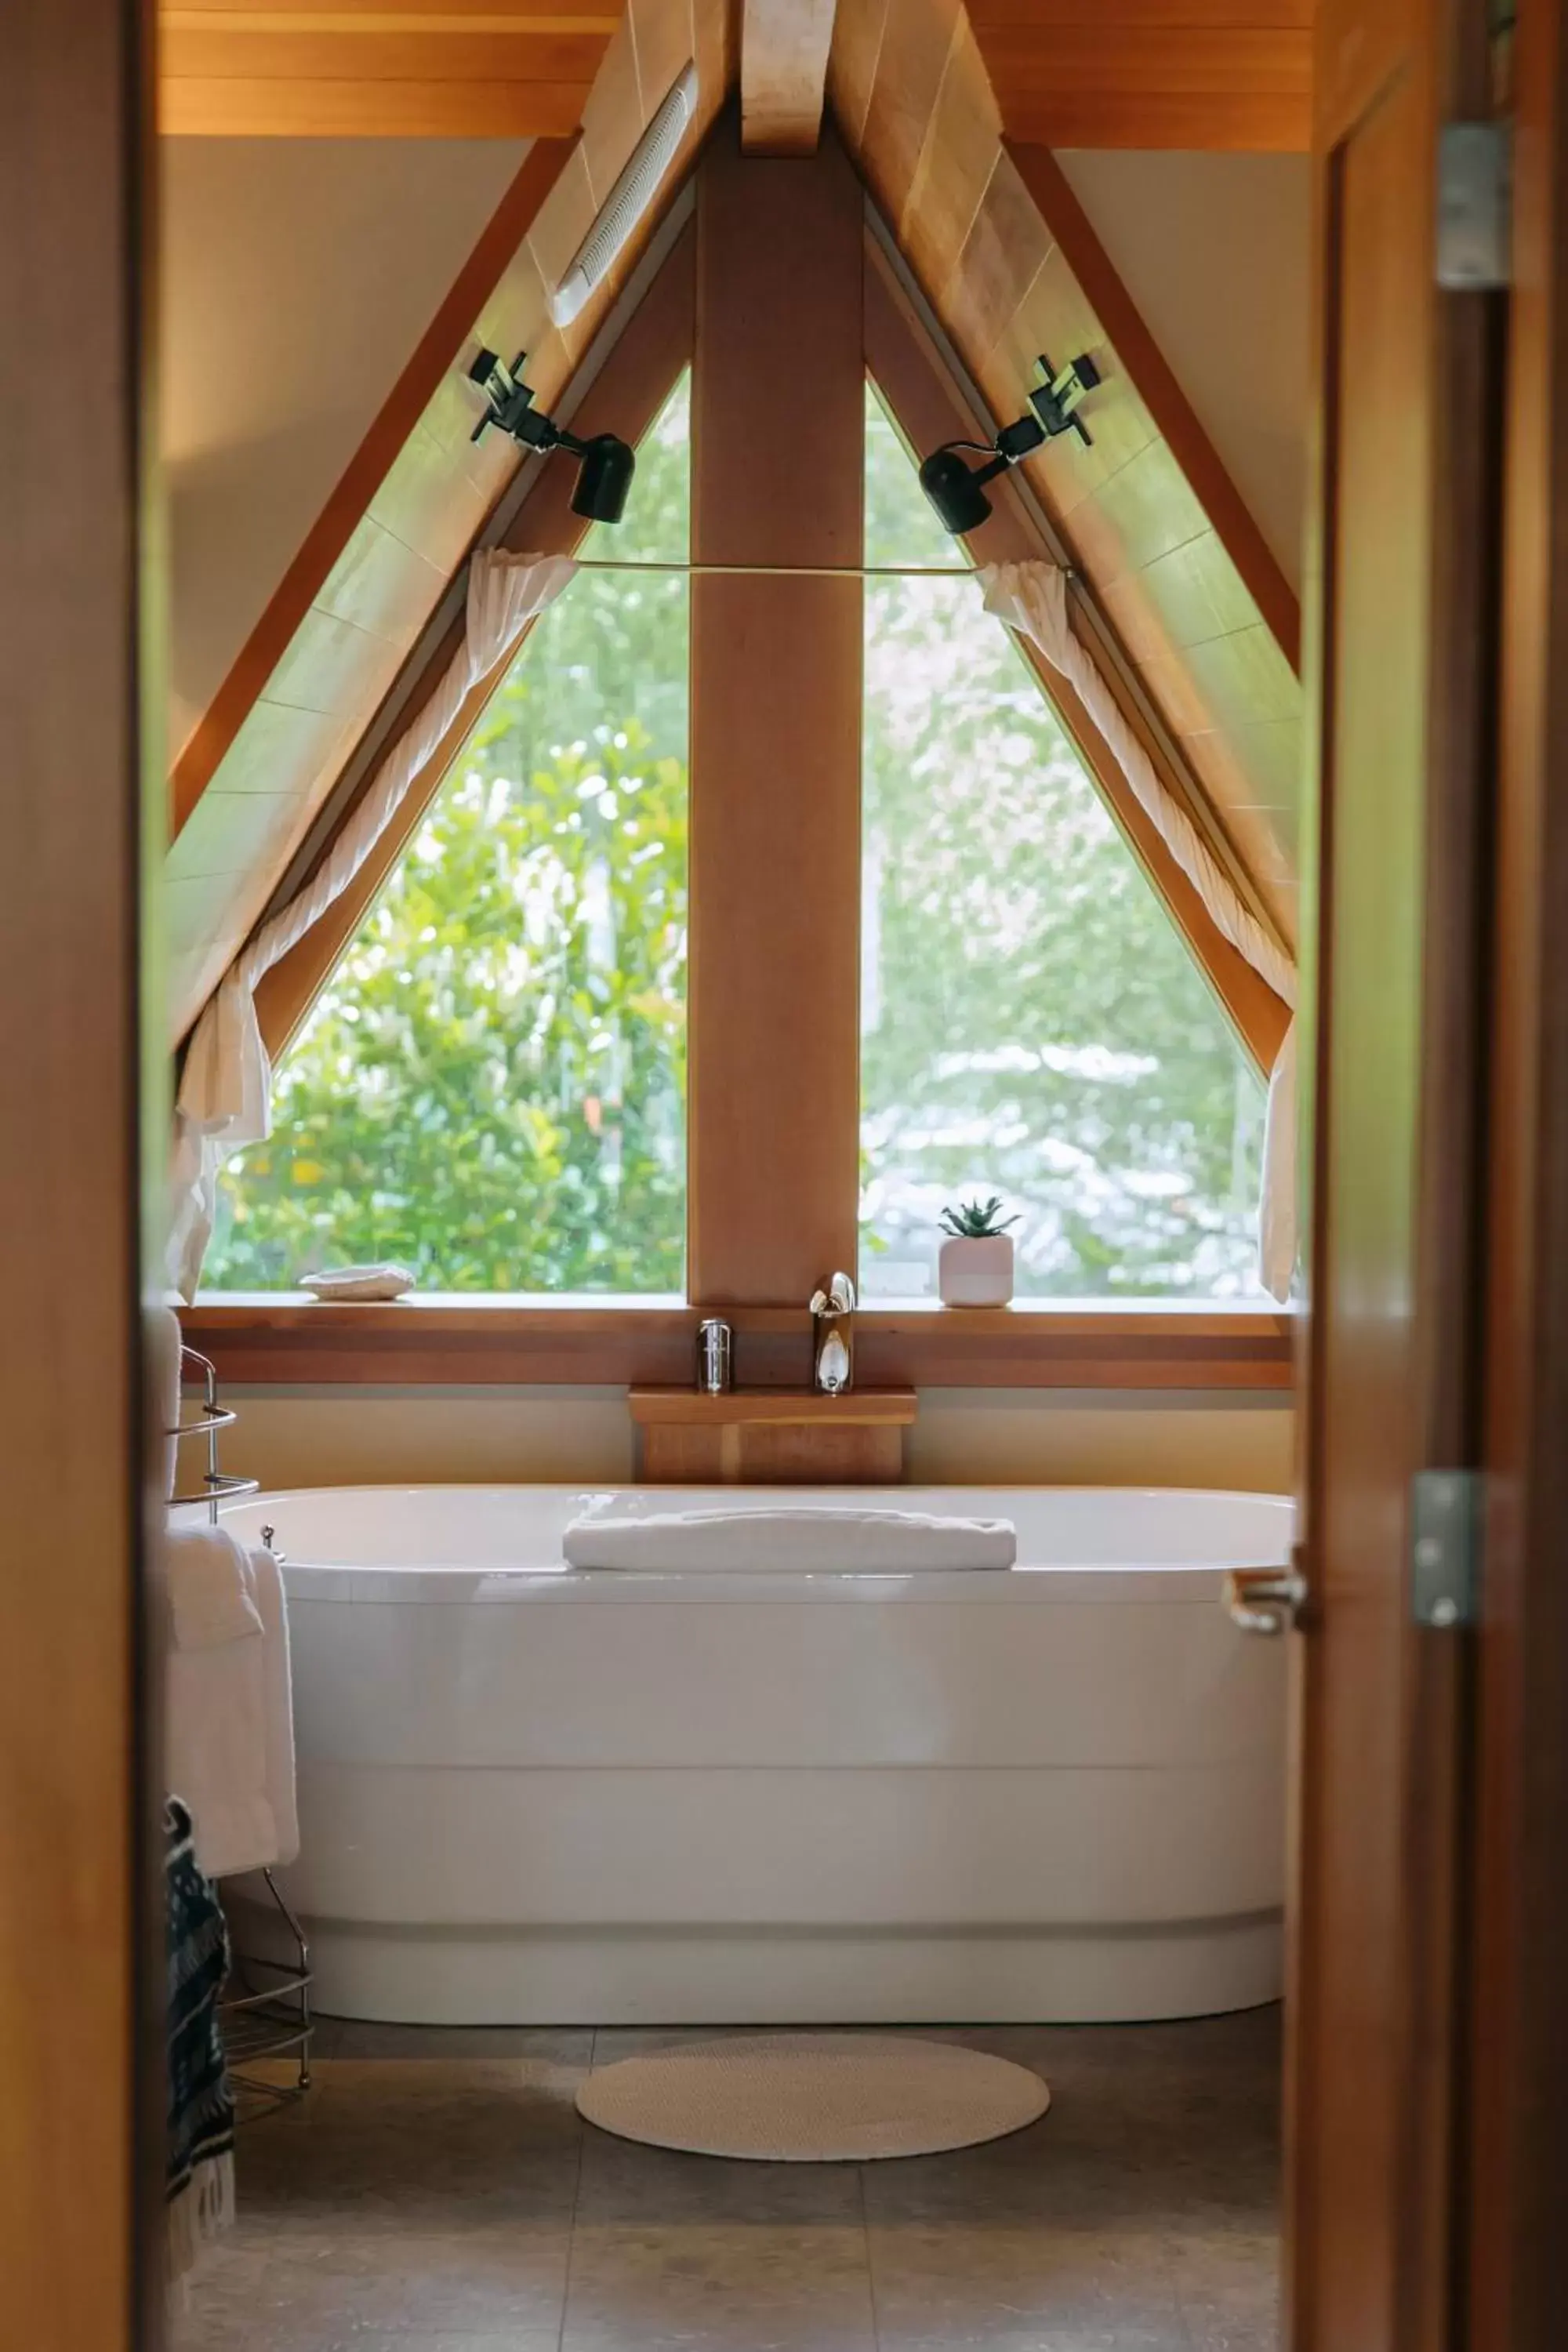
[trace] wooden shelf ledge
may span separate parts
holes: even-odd
[[[633,1420],[639,1425],[682,1425],[710,1428],[738,1424],[819,1426],[902,1427],[913,1423],[919,1405],[913,1388],[854,1390],[835,1396],[810,1390],[789,1391],[733,1389],[720,1393],[669,1386],[633,1387],[629,1401]]]
[[[318,1303],[304,1294],[272,1293],[204,1297],[180,1314],[186,1339],[212,1358],[226,1386],[579,1386],[689,1389],[695,1376],[698,1326],[704,1312],[721,1312],[734,1328],[737,1394],[763,1391],[809,1393],[811,1325],[805,1307],[695,1307],[671,1298],[527,1298],[486,1295],[425,1295],[388,1304]],[[856,1363],[865,1393],[898,1388],[1144,1390],[1289,1391],[1292,1384],[1294,1318],[1271,1308],[1157,1303],[1019,1302],[1005,1309],[947,1309],[933,1302],[867,1306],[856,1317]]]
[[[836,1396],[810,1390],[732,1390],[715,1394],[689,1387],[633,1387],[629,1405],[638,1433],[638,1475],[652,1483],[895,1483],[905,1474],[905,1433],[916,1418],[917,1400],[913,1389],[856,1389]]]

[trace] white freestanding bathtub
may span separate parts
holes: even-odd
[[[332,1489],[263,1495],[226,1513],[237,1534],[275,1528],[291,1611],[302,1856],[281,1882],[307,1925],[326,2012],[396,2021],[543,2023],[1072,2021],[1172,2017],[1256,2004],[1279,1994],[1284,1834],[1285,1645],[1239,1634],[1222,1610],[1222,1570],[1285,1561],[1291,1509],[1283,1498],[1194,1491],[910,1489],[868,1492],[626,1490],[611,1509],[834,1502],[1014,1518],[1017,1568],[890,1575],[837,1571],[826,1528],[819,1571],[783,1573],[572,1571],[560,1566],[561,1529],[591,1498],[581,1489],[518,1486]],[[240,1923],[260,1944],[266,1918],[258,1906]]]

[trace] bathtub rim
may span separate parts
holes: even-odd
[[[893,1496],[910,1507],[947,1508],[967,1493],[987,1516],[1000,1497],[1037,1496],[1131,1497],[1148,1505],[1170,1498],[1271,1507],[1279,1523],[1276,1545],[1236,1546],[1232,1556],[1197,1561],[1040,1559],[1023,1553],[1011,1570],[921,1570],[894,1573],[831,1568],[807,1570],[575,1570],[557,1561],[386,1560],[289,1556],[282,1527],[285,1586],[294,1598],[387,1603],[723,1604],[791,1601],[845,1604],[918,1601],[991,1606],[1035,1606],[1070,1602],[1215,1606],[1222,1600],[1226,1576],[1232,1569],[1283,1565],[1294,1528],[1290,1496],[1221,1488],[1040,1485],[960,1488],[935,1486],[848,1489],[789,1486],[649,1486],[640,1482],[409,1482],[265,1489],[225,1507],[221,1518],[246,1536],[268,1523],[265,1514],[331,1497],[362,1497],[383,1504],[416,1496],[485,1498],[520,1496],[573,1502],[609,1493],[668,1497],[672,1507],[687,1507],[695,1496],[721,1497],[729,1506],[826,1496],[874,1507]]]

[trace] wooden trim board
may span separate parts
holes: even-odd
[[[244,1385],[447,1386],[535,1384],[633,1387],[694,1383],[700,1308],[680,1303],[428,1297],[384,1306],[317,1303],[290,1294],[199,1300],[181,1314],[187,1339],[213,1358],[225,1382]],[[857,1376],[871,1386],[1289,1392],[1293,1380],[1293,1319],[1268,1310],[1059,1306],[1044,1302],[998,1310],[889,1306],[860,1309],[856,1323]],[[735,1373],[740,1387],[809,1389],[811,1324],[805,1308],[736,1307],[725,1311],[735,1330]]]

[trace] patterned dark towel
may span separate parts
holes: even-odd
[[[213,1885],[195,1862],[190,1813],[180,1799],[170,1797],[165,1805],[165,1861],[168,1985],[168,2110],[166,2191],[170,2274],[177,2277],[193,2265],[202,2245],[233,2218],[234,2103],[226,2074],[217,2007],[229,1960],[225,1920]]]

